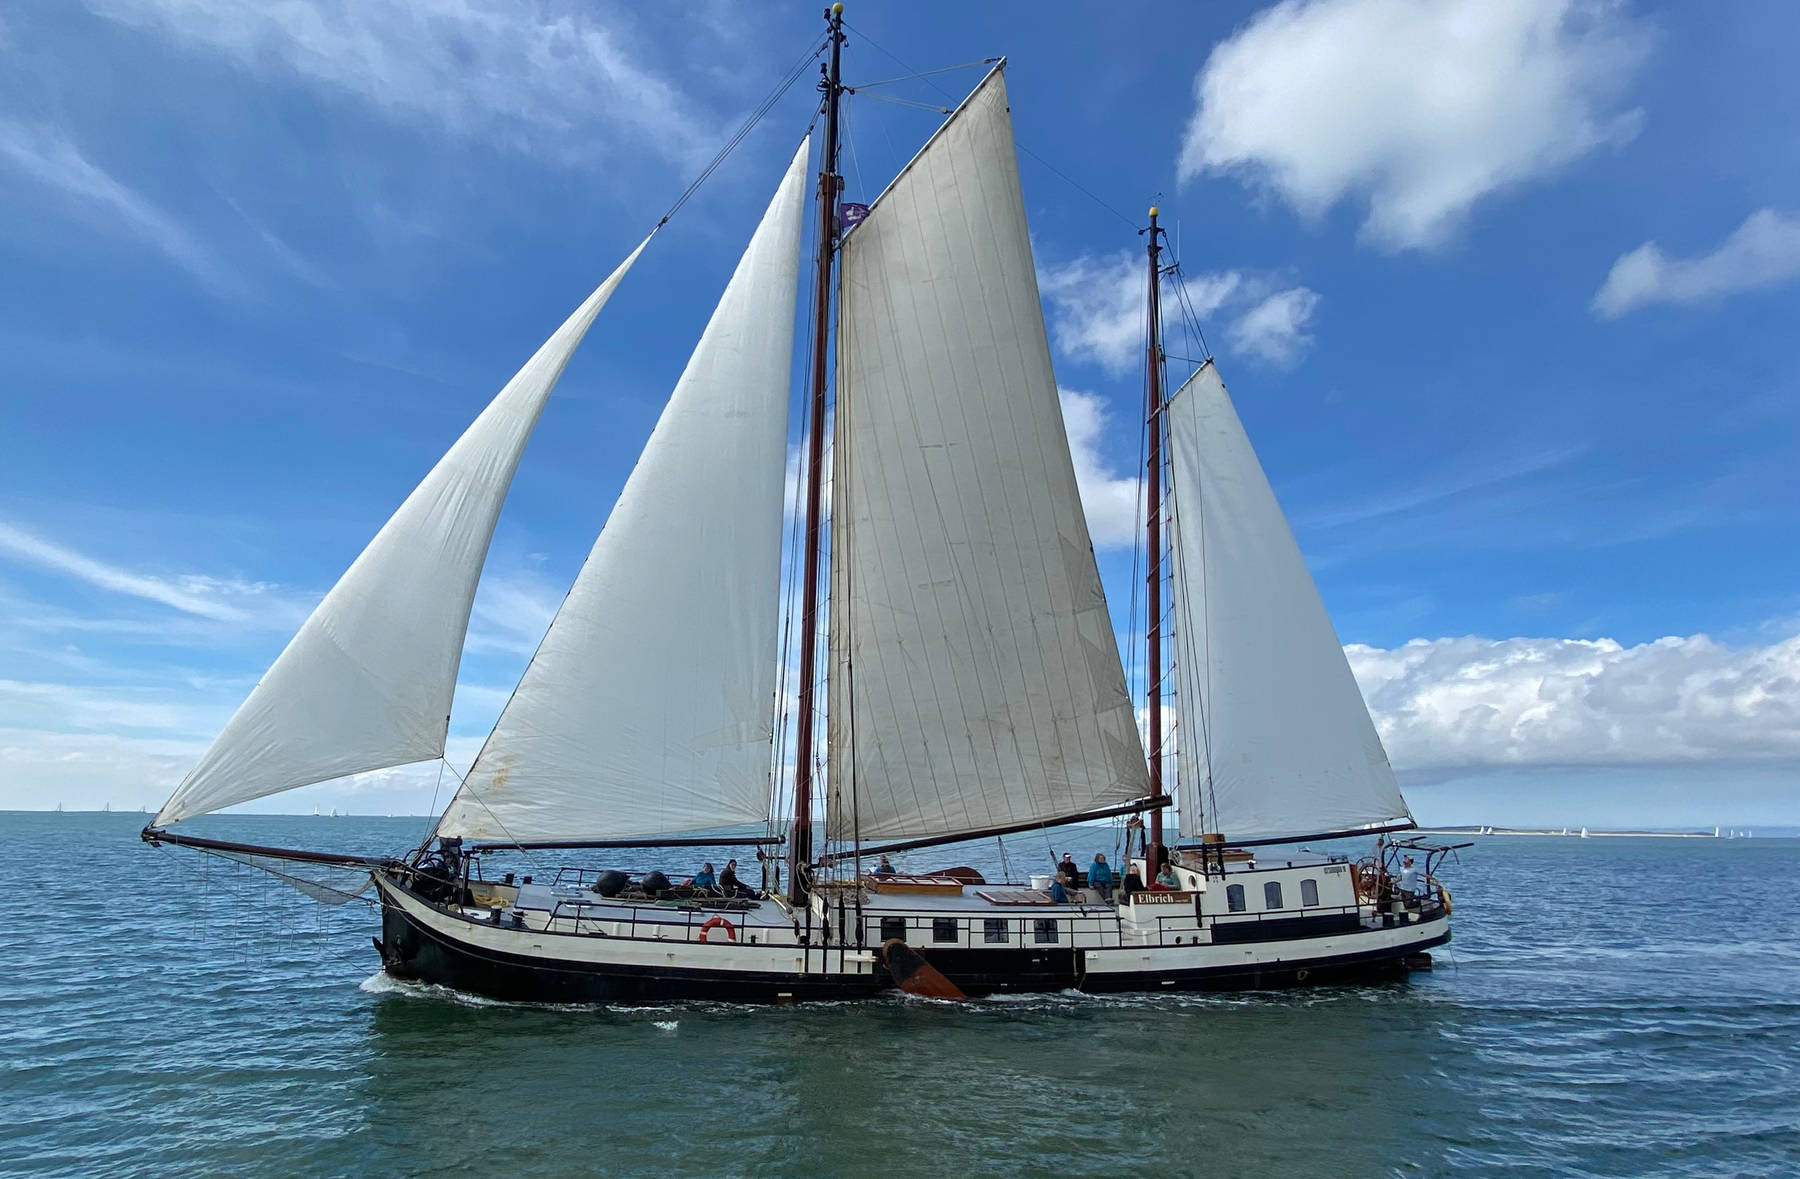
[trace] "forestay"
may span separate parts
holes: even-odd
[[[1411,817],[1346,657],[1296,542],[1214,365],[1209,362],[1169,401],[1166,413],[1172,456],[1174,624],[1179,697],[1179,805],[1183,835],[1221,832],[1231,841],[1251,841],[1410,826]]]
[[[786,427],[807,148],[803,143],[739,264],[596,544],[489,740],[437,828],[441,836],[529,840],[584,839],[659,835],[766,820],[775,682]]]
[[[1147,771],[1073,473],[1037,290],[1002,73],[995,69],[843,241],[832,535],[829,836],[840,841],[940,837],[1020,824],[1053,822],[1147,795]]]
[[[442,756],[459,660],[474,593],[495,525],[518,461],[553,387],[594,319],[645,246],[645,239],[529,360],[416,488],[313,612],[153,822],[159,826],[306,784]]]

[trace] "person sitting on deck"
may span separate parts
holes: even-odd
[[[1066,877],[1066,886],[1072,889],[1081,887],[1081,873],[1079,868],[1073,860],[1071,852],[1065,852],[1061,860],[1056,867],[1057,876]]]
[[[1172,864],[1165,862],[1152,885],[1150,890],[1159,891],[1178,890],[1181,884]]]
[[[728,898],[744,897],[755,898],[757,894],[739,881],[736,872],[737,861],[731,858],[718,878],[718,888]]]
[[[1105,857],[1102,853],[1096,855],[1088,873],[1089,885],[1097,890],[1103,903],[1111,903],[1113,898],[1114,878],[1112,870],[1106,861]]]
[[[895,874],[895,870],[891,863],[886,855],[882,855],[874,872],[883,875]]]
[[[705,862],[700,872],[695,875],[689,882],[690,887],[709,891],[716,890],[717,884],[713,864],[709,862]]]
[[[1070,902],[1070,896],[1064,885],[1064,877],[1060,874],[1052,880],[1049,890],[1050,897],[1053,903],[1060,904],[1066,904]]]

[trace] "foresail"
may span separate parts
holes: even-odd
[[[1219,832],[1234,841],[1267,840],[1411,825],[1411,818],[1367,708],[1307,566],[1214,365],[1208,363],[1169,401],[1166,413],[1172,456],[1174,601],[1172,615],[1177,653],[1179,800],[1183,835]]]
[[[495,524],[518,462],[553,386],[592,322],[645,246],[647,238],[586,300],[519,371],[411,494],[309,617],[153,822],[159,826],[310,783],[442,756],[459,660],[474,594]]]
[[[485,747],[438,826],[439,836],[539,840],[648,836],[767,821],[775,679],[787,414],[807,152],[802,144],[710,321],[583,569]]]
[[[1146,766],[1072,468],[1038,295],[1002,73],[996,68],[843,241],[832,535],[829,834],[835,840],[931,838],[1064,819],[1148,794]]]

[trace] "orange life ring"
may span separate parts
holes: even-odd
[[[716,928],[724,928],[729,941],[734,942],[738,939],[735,926],[728,920],[721,916],[714,916],[706,921],[700,928],[698,940],[702,942],[709,942],[708,932]]]

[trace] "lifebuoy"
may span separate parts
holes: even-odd
[[[714,916],[706,921],[700,928],[698,940],[702,942],[709,942],[708,933],[715,928],[723,928],[730,942],[737,941],[737,933],[734,925],[727,919],[721,916]]]

